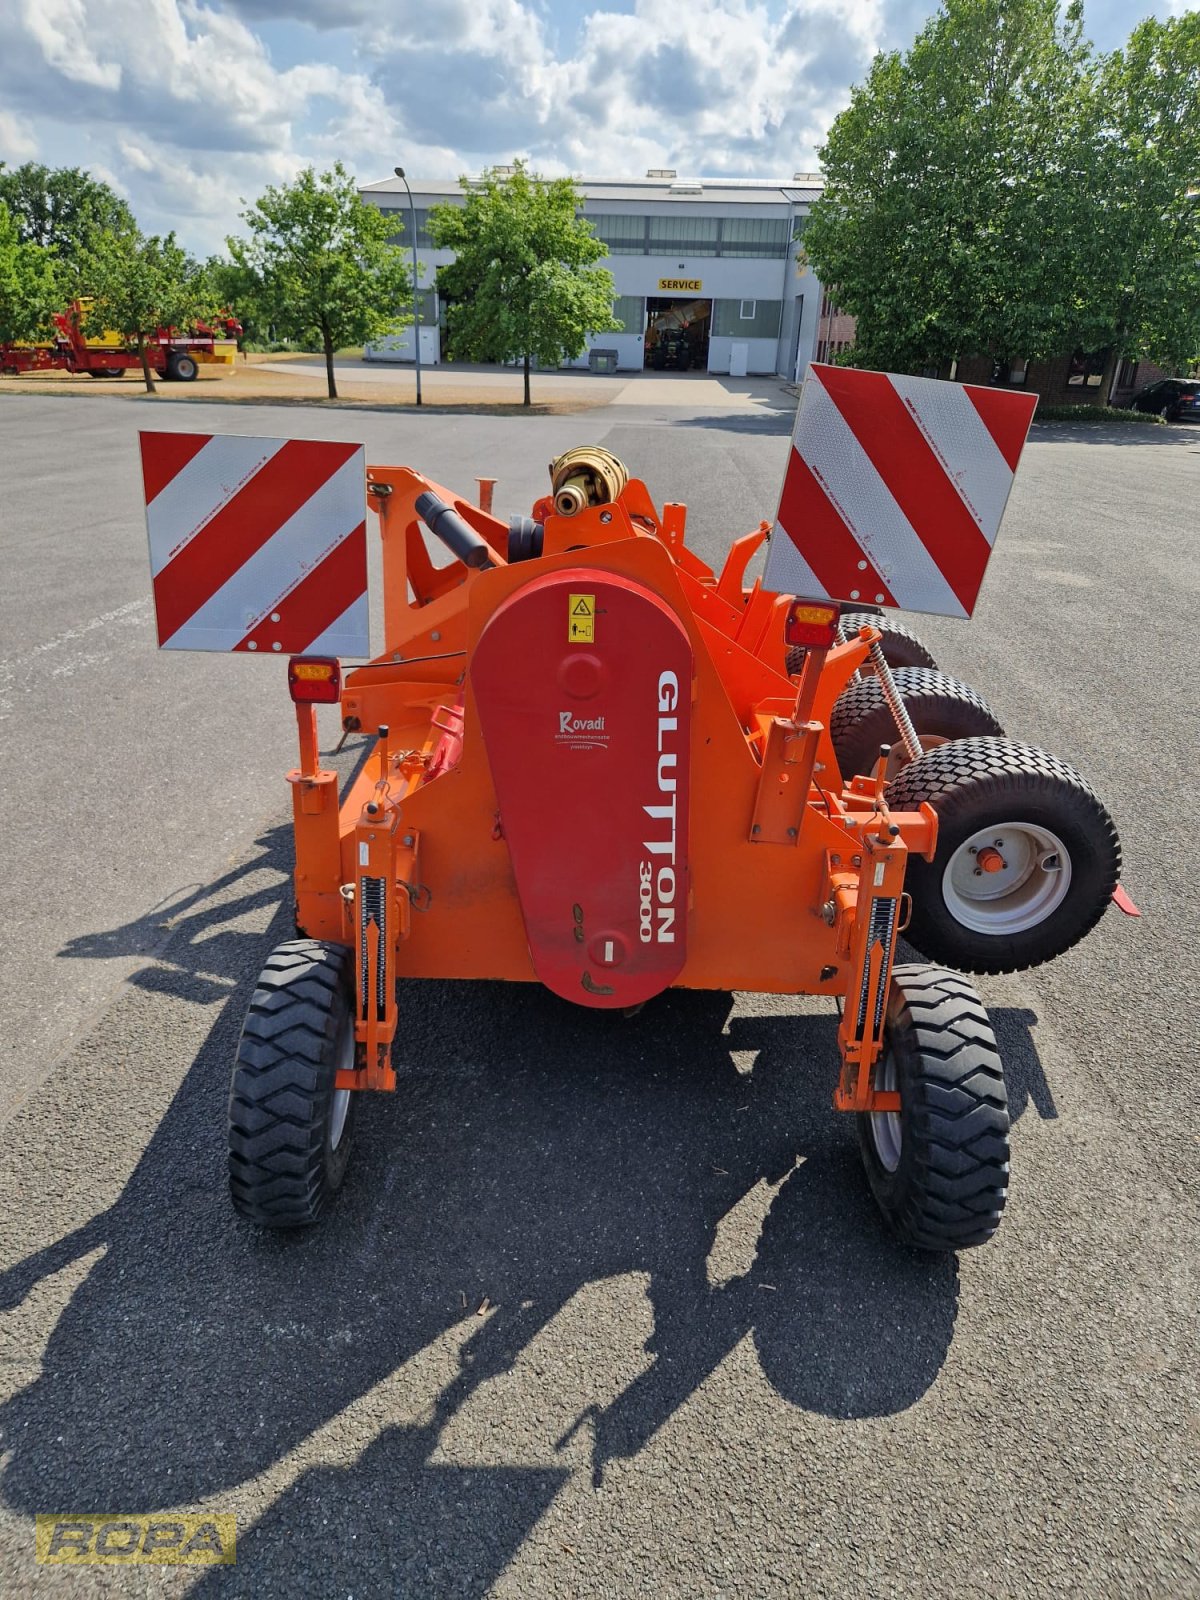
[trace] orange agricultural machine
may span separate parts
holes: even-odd
[[[234,614],[223,647],[290,653],[286,632],[307,605],[318,646],[291,656],[287,674],[299,726],[300,763],[289,775],[295,813],[295,937],[272,953],[255,991],[238,1050],[229,1113],[230,1177],[236,1208],[267,1227],[313,1223],[343,1182],[358,1095],[393,1088],[398,978],[537,981],[575,1005],[632,1012],[671,986],[827,996],[841,1010],[834,1106],[858,1116],[868,1180],[885,1215],[904,1241],[938,1251],[980,1244],[996,1231],[1008,1186],[1008,1115],[1001,1062],[982,1002],[953,965],[988,972],[1029,966],[1068,948],[1096,922],[1117,886],[1120,847],[1106,810],[1076,771],[1038,749],[1008,740],[983,700],[938,670],[912,635],[879,612],[745,582],[769,525],[734,541],[719,574],[687,547],[683,504],[662,506],[604,449],[584,447],[552,463],[550,494],[510,523],[406,466],[366,468],[367,502],[383,536],[383,650],[347,672],[328,645],[349,625],[328,597],[341,544],[311,556],[303,577],[266,616]],[[170,498],[196,461],[189,436],[161,435],[175,456],[147,473],[147,498],[166,559],[155,558],[160,631],[191,625],[165,617],[180,551]],[[344,731],[371,734],[373,745],[345,794],[318,754],[319,705],[338,706]],[[210,608],[239,577],[244,554],[218,512],[207,518]],[[296,443],[263,468],[289,486],[317,446]],[[933,965],[894,962],[903,930]]]

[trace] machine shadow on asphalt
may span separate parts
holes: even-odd
[[[593,1481],[647,1446],[747,1337],[767,1380],[786,1403],[842,1420],[890,1416],[914,1405],[937,1379],[953,1338],[959,1296],[956,1258],[912,1254],[888,1237],[861,1176],[853,1124],[829,1108],[837,1060],[834,1015],[744,1014],[729,994],[669,991],[633,1018],[575,1009],[536,986],[447,982],[401,985],[396,1096],[368,1098],[358,1124],[356,1160],[338,1203],[316,1229],[289,1235],[259,1233],[235,1218],[225,1188],[225,1103],[237,1035],[261,961],[290,928],[291,828],[280,826],[260,839],[260,853],[173,911],[174,932],[158,960],[133,977],[134,990],[224,1005],[117,1202],[89,1223],[0,1275],[0,1309],[16,1306],[47,1277],[102,1247],[50,1334],[41,1374],[0,1409],[3,1502],[25,1514],[57,1507],[140,1509],[220,1503],[221,1494],[265,1472],[437,1341],[457,1332],[453,1362],[404,1425],[384,1401],[362,1427],[348,1463],[308,1466],[282,1485],[265,1516],[238,1539],[241,1580],[269,1593],[305,1529],[320,1529],[319,1556],[330,1589],[411,1565],[428,1593],[483,1595],[520,1547],[588,1449]],[[632,1274],[644,1282],[652,1331],[617,1391],[598,1383],[565,1426],[547,1426],[539,1465],[448,1462],[438,1449],[466,1406],[515,1365],[577,1294]],[[1055,1115],[1025,1010],[993,1012],[1015,1112]],[[742,1256],[714,1271],[714,1242],[723,1219],[754,1190],[764,1201]],[[115,953],[147,929],[109,935]],[[257,934],[230,926],[251,911]],[[215,1571],[193,1593],[217,1592]]]

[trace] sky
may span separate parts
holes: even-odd
[[[236,0],[0,0],[0,161],[88,167],[125,195],[146,232],[176,231],[183,245],[202,255],[220,249],[248,202],[310,162],[325,167],[338,158],[364,183],[387,177],[401,163],[412,179],[452,178],[521,156],[546,175],[637,177],[653,166],[673,167],[686,176],[783,177],[817,168],[817,148],[879,49],[907,48],[938,0],[677,0]],[[1084,0],[1087,32],[1099,50],[1115,49],[1142,15],[1168,17],[1195,8],[1194,0]]]

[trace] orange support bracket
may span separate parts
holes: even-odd
[[[745,602],[744,584],[745,574],[750,561],[768,537],[771,525],[763,521],[757,530],[734,541],[730,548],[717,584],[717,591],[727,602],[740,608]]]
[[[795,845],[799,838],[807,805],[821,724],[809,722],[799,725],[785,718],[758,716],[764,734],[762,763],[750,834],[752,842]]]
[[[871,1070],[882,1051],[888,991],[897,935],[908,849],[899,833],[889,833],[887,813],[879,833],[866,833],[853,861],[859,875],[856,890],[846,883],[843,873],[835,885],[834,901],[839,917],[847,915],[851,894],[854,900],[846,999],[837,1036],[844,1065],[834,1097],[835,1109],[847,1111],[900,1111],[899,1092],[875,1090],[871,1083]]]

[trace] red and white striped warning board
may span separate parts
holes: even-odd
[[[370,655],[367,593],[365,453],[361,444],[197,434],[144,432],[140,435],[147,527],[160,648],[290,654]]]
[[[1037,395],[816,364],[809,367],[801,395],[793,442],[764,575],[766,588],[803,597],[856,601],[962,618],[972,615],[1036,404]]]

